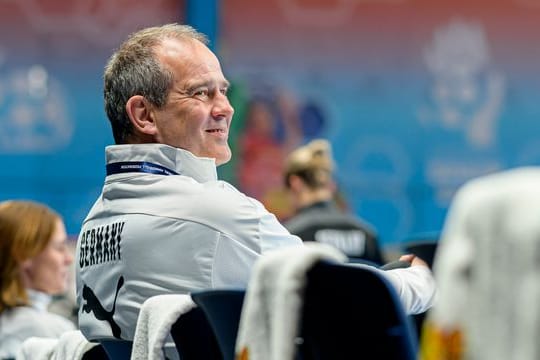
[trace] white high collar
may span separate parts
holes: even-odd
[[[51,296],[43,292],[37,290],[31,289],[26,289],[30,303],[30,306],[40,311],[47,311],[47,309],[49,305],[52,300]]]
[[[107,164],[131,161],[141,161],[148,162],[162,166],[174,171],[181,175],[185,175],[193,178],[199,182],[204,182],[217,180],[217,173],[215,159],[211,158],[198,157],[186,150],[177,148],[163,144],[130,144],[128,145],[111,145],[106,147],[106,160]]]

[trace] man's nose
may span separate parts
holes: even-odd
[[[230,103],[227,96],[224,94],[219,93],[215,99],[214,105],[212,111],[212,116],[215,118],[231,118],[234,113],[234,109]]]

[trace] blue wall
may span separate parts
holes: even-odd
[[[540,13],[527,8],[526,2],[501,1],[498,8],[486,13],[482,5],[449,0],[444,8],[423,0],[380,4],[376,2],[303,2],[302,6],[283,6],[294,2],[268,0],[261,4],[242,0],[216,1],[161,1],[148,7],[138,1],[100,3],[92,7],[85,2],[49,1],[45,7],[33,1],[3,2],[0,14],[0,154],[0,199],[23,198],[43,201],[64,215],[69,233],[76,236],[82,220],[101,190],[104,174],[104,146],[113,143],[102,103],[102,71],[109,55],[129,33],[141,27],[175,21],[186,21],[209,35],[212,47],[219,53],[225,73],[233,83],[231,98],[236,107],[231,144],[235,153],[233,163],[220,169],[221,176],[243,187],[242,138],[247,126],[246,106],[253,97],[265,98],[273,109],[275,128],[271,138],[286,151],[287,121],[295,121],[301,130],[295,146],[317,136],[331,140],[338,165],[337,178],[350,210],[375,225],[386,245],[397,243],[413,234],[440,230],[454,191],[465,181],[479,175],[521,165],[537,165],[540,161],[540,102],[540,53],[530,49],[536,40],[535,24],[540,23]],[[275,186],[280,183],[279,171],[268,169],[260,173],[268,185],[260,198],[279,215],[289,216],[290,206]],[[347,5],[347,9],[331,9],[335,4]],[[288,109],[296,112],[294,120],[286,114]],[[323,10],[308,7],[325,3]],[[284,93],[290,104],[282,103]]]

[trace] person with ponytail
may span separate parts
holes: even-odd
[[[339,208],[339,194],[334,177],[335,167],[330,143],[323,139],[316,139],[296,149],[288,155],[284,168],[284,183],[289,192],[296,211],[295,215],[286,221],[284,225],[291,233],[297,235],[304,241],[315,241],[330,244],[343,252],[353,261],[361,260],[371,262],[377,265],[382,265],[385,261],[375,229],[372,225],[348,211]]]

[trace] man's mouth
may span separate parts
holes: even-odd
[[[225,138],[228,136],[228,132],[227,129],[209,129],[205,132],[212,134],[212,135],[217,136],[221,138]]]

